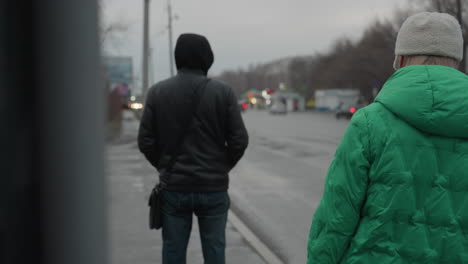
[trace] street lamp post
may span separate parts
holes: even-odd
[[[462,28],[462,32],[466,33],[465,32],[463,20],[463,16],[462,14],[463,12],[461,0],[457,0],[457,18]],[[464,43],[463,50],[463,58],[460,64],[460,70],[464,72],[466,72],[466,43]],[[466,34],[464,34],[464,39],[466,39]]]
[[[174,76],[174,64],[173,45],[173,30],[172,26],[173,18],[172,11],[171,2],[172,1],[168,0],[168,23],[169,43],[169,51],[170,69],[170,73],[171,77]]]
[[[142,68],[142,95],[145,99],[148,88],[148,80],[149,58],[149,8],[149,4],[150,0],[144,0],[144,15],[143,36],[143,47]]]

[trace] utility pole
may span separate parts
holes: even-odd
[[[461,0],[457,0],[457,18],[462,28],[462,32],[465,33],[464,25],[463,20],[462,11],[463,13],[462,7]],[[463,46],[463,58],[460,64],[460,69],[461,71],[466,73],[466,43],[464,43]],[[463,34],[463,38],[466,39],[465,36],[465,34]]]
[[[462,13],[461,0],[457,0],[457,17],[461,25],[463,25],[462,20]]]
[[[144,2],[144,15],[143,36],[143,46],[142,67],[142,94],[143,98],[146,98],[146,94],[148,89],[148,84],[149,54],[150,50],[149,49],[149,4],[150,0],[143,0]]]
[[[153,84],[154,82],[154,50],[153,48],[150,48],[149,63],[149,76],[148,78],[150,83]]]
[[[173,44],[173,34],[172,23],[173,17],[172,13],[171,0],[168,0],[168,8],[167,6],[168,14],[168,22],[169,42],[169,51],[170,67],[170,71],[171,77],[174,76],[174,63]]]

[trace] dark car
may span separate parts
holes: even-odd
[[[339,107],[335,115],[337,120],[338,119],[343,118],[350,119],[354,114],[360,107],[357,105],[349,105],[347,106],[343,106]]]
[[[242,112],[243,112],[248,109],[249,105],[247,101],[245,100],[239,100],[238,103],[239,107],[241,111]]]

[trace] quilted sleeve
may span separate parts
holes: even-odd
[[[355,114],[337,150],[333,161],[329,169],[325,184],[323,197],[314,215],[310,231],[308,245],[308,264],[317,263],[326,264],[339,263],[342,257],[349,245],[351,239],[360,221],[360,210],[366,195],[366,191],[368,182],[368,172],[370,165],[369,135],[368,131],[367,120],[363,109]]]
[[[155,99],[154,88],[153,86],[149,91],[147,97],[142,117],[140,123],[138,134],[138,146],[141,153],[143,153],[147,160],[156,168],[158,164],[160,150],[157,150],[158,142],[156,110],[154,103]]]

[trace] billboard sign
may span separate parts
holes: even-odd
[[[133,82],[133,74],[132,57],[103,57],[103,63],[106,70],[106,76],[108,80],[112,83],[117,83],[131,85]]]

